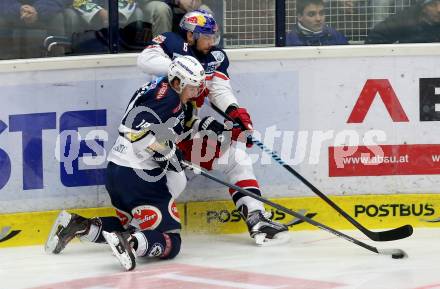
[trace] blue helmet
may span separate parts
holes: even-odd
[[[200,38],[201,35],[209,35],[213,36],[215,41],[214,45],[217,45],[220,39],[219,35],[218,26],[212,14],[204,10],[194,10],[196,11],[189,12],[184,15],[179,24],[179,27],[184,31],[188,31],[194,33],[196,39]]]

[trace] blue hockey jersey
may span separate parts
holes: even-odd
[[[109,154],[108,160],[119,165],[139,169],[151,169],[159,166],[151,157],[153,152],[147,148],[152,144],[157,143],[162,144],[168,141],[176,142],[177,138],[181,135],[184,130],[184,125],[185,117],[182,104],[178,95],[170,86],[167,78],[161,77],[145,85],[136,91],[129,103],[118,130],[119,136]]]

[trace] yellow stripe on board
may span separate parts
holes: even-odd
[[[410,195],[379,195],[345,196],[330,197],[333,201],[347,213],[367,228],[372,229],[389,228],[409,224],[415,227],[440,227],[440,195],[434,194],[412,194]],[[190,232],[235,233],[246,231],[246,227],[239,219],[238,213],[230,201],[211,202],[197,202],[187,203],[187,223],[193,225],[186,228]],[[304,197],[300,198],[282,198],[271,200],[296,212],[300,212],[317,221],[336,229],[354,229],[353,225],[340,215],[324,201],[316,197]],[[292,221],[294,217],[266,206],[266,210],[272,210],[275,220],[285,223]],[[291,226],[289,230],[304,230],[319,229],[307,223],[301,222]]]
[[[409,195],[379,195],[345,196],[330,197],[335,203],[364,226],[370,229],[380,229],[396,227],[407,224],[411,224],[415,227],[440,227],[440,194],[411,194]],[[182,203],[177,205],[185,232],[192,233],[209,233],[218,234],[247,232],[246,226],[240,219],[239,213],[235,210],[232,201],[210,201],[206,202],[194,202]],[[18,213],[0,215],[0,247],[43,244],[59,211]],[[287,198],[271,199],[272,201],[316,220],[338,230],[345,229],[355,229],[352,225],[338,214],[333,208],[317,197],[303,197],[299,198]],[[110,208],[91,208],[67,210],[88,217],[105,216],[114,215],[114,210]],[[285,223],[291,221],[295,218],[278,210],[272,209],[275,220]],[[317,228],[303,222],[298,222],[289,228],[292,230],[309,230]]]

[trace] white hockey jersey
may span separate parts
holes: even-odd
[[[168,68],[172,60],[176,57],[182,55],[189,55],[195,57],[205,69],[206,77],[206,86],[198,97],[195,102],[198,109],[202,106],[207,95],[211,102],[224,112],[231,104],[238,104],[236,97],[233,94],[227,70],[229,65],[228,57],[222,49],[215,47],[212,48],[211,52],[206,55],[202,55],[193,50],[184,40],[179,34],[172,32],[168,32],[154,38],[151,44],[144,49],[138,57],[137,64],[146,73],[158,76],[163,76],[167,75]]]

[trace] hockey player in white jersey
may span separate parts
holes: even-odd
[[[141,87],[131,99],[118,130],[119,136],[109,154],[108,159],[106,186],[113,206],[116,210],[117,217],[103,217],[90,219],[63,211],[59,215],[52,228],[45,246],[45,251],[56,254],[60,253],[71,240],[76,237],[93,242],[102,243],[106,241],[125,270],[132,270],[136,264],[136,257],[149,257],[165,259],[173,258],[179,253],[181,244],[180,231],[181,227],[179,215],[174,201],[186,186],[186,176],[180,166],[181,154],[175,143],[200,131],[211,132],[221,136],[226,127],[211,117],[185,119],[185,109],[188,101],[198,95],[200,87],[205,80],[204,69],[194,57],[182,56],[173,60],[168,70],[168,77],[161,77]]]
[[[232,91],[227,70],[230,63],[225,52],[216,46],[219,41],[218,28],[215,20],[211,14],[201,10],[186,13],[180,23],[180,33],[168,32],[158,36],[139,54],[137,62],[139,67],[146,73],[154,75],[166,75],[168,65],[176,57],[180,55],[190,55],[196,57],[205,69],[206,77],[206,86],[198,97],[192,103],[195,114],[204,103],[206,98],[242,126],[234,127],[232,131],[232,140],[246,142],[247,147],[253,146],[245,135],[252,133],[253,128],[250,116],[246,109],[240,106]],[[229,182],[251,191],[257,195],[261,195],[260,189],[252,168],[252,164],[248,155],[245,151],[235,146],[231,146],[229,150],[223,151],[218,147],[214,147],[206,142],[203,149],[214,151],[215,158],[208,161],[200,161],[191,156],[192,141],[187,141],[179,144],[185,159],[197,163],[206,169],[222,171],[227,177]],[[231,189],[230,194],[238,210],[247,224],[250,235],[254,238],[257,244],[278,243],[286,241],[289,236],[284,232],[289,229],[284,225],[270,220],[270,213],[266,212],[262,203]]]

